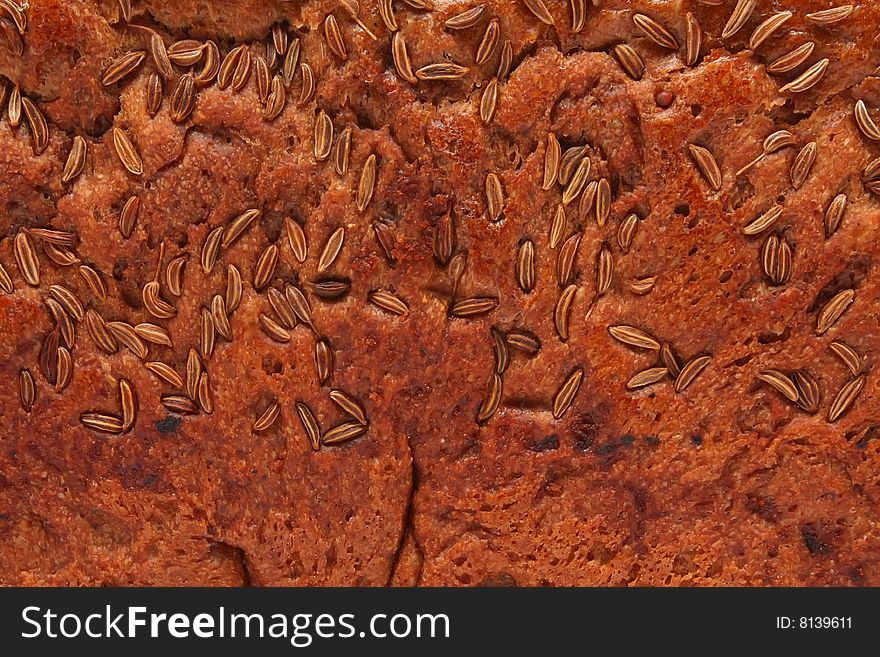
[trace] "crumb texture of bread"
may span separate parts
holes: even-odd
[[[474,21],[460,18],[477,0],[384,3],[325,0],[28,0],[20,11],[12,0],[0,5],[0,552],[0,585],[433,586],[880,585],[880,262],[880,4],[862,0],[828,18],[826,0],[763,1],[731,35],[731,3],[678,0],[485,0]],[[772,31],[765,22],[780,11],[792,14]]]

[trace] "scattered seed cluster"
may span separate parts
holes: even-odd
[[[214,41],[181,40],[168,47],[156,31],[129,22],[127,27],[144,35],[144,49],[123,54],[106,66],[100,81],[106,87],[122,84],[143,66],[150,66],[146,98],[147,112],[154,117],[165,101],[172,121],[182,123],[192,115],[199,89],[214,84],[238,92],[253,80],[267,122],[275,119],[285,110],[288,89],[300,78],[299,106],[312,101],[317,83],[310,66],[300,58],[300,41],[277,23],[266,38],[265,56],[246,44],[233,47],[224,57]],[[214,409],[209,366],[218,340],[233,340],[232,317],[241,300],[245,282],[235,264],[228,264],[226,285],[199,312],[199,345],[190,349],[182,373],[172,364],[150,359],[150,345],[174,346],[173,338],[161,324],[107,320],[64,285],[51,285],[44,301],[55,327],[44,337],[38,365],[48,384],[60,392],[72,379],[76,323],[82,323],[98,348],[109,355],[126,348],[143,362],[144,367],[173,390],[162,394],[159,401],[166,410],[179,415],[210,414]],[[268,311],[259,315],[259,327],[273,340],[287,343],[298,324],[315,334],[314,364],[319,385],[330,382],[334,363],[332,344],[317,331],[307,293],[290,283],[281,289],[271,286],[280,256],[279,246],[271,244],[263,250],[254,266],[253,289],[265,295]],[[57,265],[75,267],[91,293],[100,300],[108,296],[103,273],[83,263],[76,254],[77,234],[51,229],[35,228],[19,231],[14,240],[14,257],[25,283],[35,287],[41,286],[39,248]],[[165,244],[161,243],[154,277],[141,290],[144,308],[158,322],[176,317],[175,298],[182,296],[189,254],[181,254],[165,262]],[[323,432],[305,402],[297,402],[296,409],[313,449],[343,443],[365,433],[370,425],[362,403],[342,390],[332,389],[328,395],[349,419]],[[119,379],[116,409],[84,412],[80,418],[83,425],[100,433],[121,434],[132,430],[137,418],[137,396],[129,380]],[[42,153],[48,144],[50,128],[36,104],[4,81],[0,87],[0,102],[13,129],[27,119],[35,154]],[[202,272],[210,274],[223,251],[229,249],[262,216],[262,210],[252,207],[208,233],[199,253]],[[335,169],[342,175],[350,166],[350,128],[334,140],[333,122],[323,111],[316,117],[314,155],[319,162],[332,156]],[[139,148],[125,130],[114,125],[109,136],[120,165],[134,177],[146,173]],[[63,183],[72,183],[84,171],[89,147],[83,136],[75,135],[61,173]],[[365,160],[355,200],[359,211],[364,212],[372,199],[379,164],[375,154]],[[344,227],[336,229],[318,253],[317,273],[329,270],[345,245]],[[285,219],[285,230],[294,258],[303,263],[310,254],[304,232],[295,219]],[[349,293],[349,281],[324,279],[307,284],[318,300],[336,299]],[[130,238],[137,224],[141,201],[135,194],[124,203],[117,225],[123,238]],[[37,396],[37,385],[29,369],[19,372],[19,393],[23,409],[29,413]],[[407,304],[390,293],[375,291],[369,301],[395,314],[406,314]],[[272,402],[253,420],[253,431],[266,431],[282,416],[278,402]],[[329,16],[324,29],[331,50],[342,59],[346,53],[336,20]],[[0,6],[13,19],[23,44],[27,26],[26,10],[5,0]],[[12,279],[0,264],[0,286],[6,295],[15,292]],[[124,21],[132,20],[129,2],[121,1],[120,8]],[[357,8],[356,3],[344,3],[348,9]]]
[[[159,401],[171,413],[186,415],[214,412],[210,366],[217,342],[233,340],[233,318],[247,283],[265,300],[265,311],[258,316],[259,327],[273,342],[288,343],[297,329],[313,335],[315,376],[319,386],[330,386],[334,368],[334,345],[318,329],[312,305],[345,297],[351,290],[350,280],[331,277],[278,287],[275,272],[283,253],[272,243],[258,255],[252,281],[244,281],[236,265],[228,264],[226,283],[198,313],[199,343],[190,348],[184,367],[150,359],[150,345],[173,346],[173,338],[160,323],[131,324],[105,318],[62,284],[50,285],[43,300],[54,327],[43,339],[38,366],[49,386],[62,391],[71,381],[77,324],[82,324],[98,348],[108,354],[129,349],[157,379],[171,388]],[[119,0],[120,11],[129,28],[143,35],[143,49],[122,54],[104,69],[100,82],[107,87],[120,86],[143,67],[149,67],[145,104],[151,117],[166,103],[172,122],[184,123],[193,115],[200,90],[212,85],[237,92],[254,83],[264,121],[275,121],[293,101],[299,108],[314,100],[319,83],[297,36],[280,23],[273,26],[262,47],[240,43],[223,54],[217,42],[186,39],[167,45],[155,30],[133,23],[130,2]],[[357,0],[341,0],[339,15],[328,13],[320,29],[327,49],[338,61],[348,60],[344,15],[374,40],[387,39],[395,73],[411,86],[460,79],[498,55],[498,65],[483,86],[477,109],[482,123],[491,124],[513,64],[515,48],[485,4],[474,5],[446,18],[444,28],[451,31],[479,30],[478,48],[464,61],[451,58],[414,67],[412,46],[399,26],[393,0],[376,0],[385,35],[363,23]],[[573,270],[585,235],[577,224],[591,216],[601,230],[608,224],[614,199],[610,180],[593,163],[597,152],[588,142],[563,149],[554,133],[543,139],[543,170],[539,188],[556,199],[548,227],[550,248],[556,251],[556,300],[552,320],[558,340],[565,343],[571,334],[574,303],[581,289]],[[710,354],[697,353],[682,362],[671,345],[629,324],[608,326],[610,337],[630,349],[655,353],[655,364],[632,375],[625,388],[635,390],[670,380],[676,393],[684,393],[711,363]],[[62,267],[74,267],[94,298],[106,298],[104,274],[81,262],[75,252],[76,234],[47,228],[21,230],[14,238],[14,257],[25,284],[40,287],[40,253]],[[320,109],[314,119],[313,157],[343,175],[355,166],[359,172],[353,203],[361,214],[370,206],[380,177],[381,159],[374,153],[353,164],[351,127],[338,130],[331,115]],[[461,292],[467,254],[457,250],[456,219],[451,209],[435,224],[432,255],[453,283],[447,310],[449,322],[492,314],[501,300]],[[495,361],[475,416],[477,424],[487,423],[503,403],[503,376],[518,356],[533,356],[543,348],[540,340],[527,327],[504,330],[494,325],[489,332]],[[760,241],[758,263],[768,286],[785,286],[795,272],[793,246],[778,228],[786,209],[775,204],[742,228],[744,236]],[[327,393],[348,419],[325,431],[306,402],[296,401],[295,410],[310,445],[316,450],[349,441],[368,432],[369,420],[361,402],[340,389]],[[190,254],[181,254],[167,260],[161,244],[154,277],[141,288],[143,305],[157,323],[177,316],[174,300],[182,295]],[[584,322],[613,288],[616,252],[628,253],[644,219],[632,211],[594,247],[594,288]],[[631,18],[638,30],[658,47],[679,53],[687,67],[700,65],[705,34],[694,15],[686,13],[682,37],[650,16],[633,11]],[[26,121],[36,155],[49,144],[49,126],[38,106],[14,84],[0,82],[0,106],[13,130]],[[803,93],[820,82],[829,67],[828,58],[809,63],[815,43],[807,41],[765,67],[773,75],[800,71],[778,90],[783,95]],[[757,378],[808,414],[818,412],[822,397],[816,377],[805,369],[767,369]],[[816,142],[802,144],[789,129],[769,134],[754,159],[734,174],[741,177],[764,158],[783,149],[799,149],[790,172],[791,186],[798,190],[808,179],[819,154]],[[309,245],[301,224],[288,217],[283,224],[290,251],[299,264],[314,256],[319,275],[329,271],[346,245],[345,227],[337,227],[320,246]],[[201,245],[198,264],[206,275],[263,214],[260,208],[250,208],[210,231]],[[137,420],[137,394],[128,380],[119,378],[115,408],[82,412],[82,425],[111,435],[131,431]],[[853,376],[833,397],[826,419],[834,423],[851,407],[867,381],[863,356],[838,339],[829,346]],[[520,292],[529,296],[543,282],[537,279],[535,239],[525,235],[516,248],[513,273]],[[692,143],[686,149],[709,194],[717,194],[730,174],[721,169],[709,145]],[[27,12],[12,0],[0,0],[0,25],[12,51],[21,53],[26,44]],[[109,136],[120,165],[134,177],[146,175],[138,145],[122,127],[113,126]],[[552,394],[552,416],[560,419],[572,405],[585,375],[583,365],[575,364]],[[487,221],[502,221],[507,203],[501,172],[487,171],[483,180]],[[855,301],[855,291],[847,288],[826,302],[817,315],[816,336],[824,335]],[[392,318],[405,318],[415,309],[392,289],[374,289],[364,301]],[[89,143],[79,135],[73,136],[60,178],[67,185],[84,173]],[[631,44],[617,43],[609,51],[625,74],[636,81],[643,78],[647,65]],[[752,32],[747,45],[754,52],[793,17],[788,11],[771,14]],[[845,221],[848,199],[842,192],[827,202],[823,232],[830,241]],[[737,0],[720,37],[727,40],[739,32],[756,9],[757,0]],[[880,143],[880,131],[866,102],[855,102],[854,121],[867,140]],[[141,201],[136,194],[126,201],[117,220],[121,236],[129,239],[137,224]],[[395,237],[390,225],[378,220],[372,225],[380,251],[390,264],[395,261]],[[855,8],[845,5],[806,15],[807,23],[824,27],[849,18]],[[22,409],[30,413],[38,388],[30,369],[20,369],[18,384]],[[284,410],[273,400],[253,419],[254,432],[266,431],[281,419]],[[544,0],[521,0],[524,9],[537,21],[553,29],[554,17]],[[570,0],[571,29],[577,33],[587,24],[587,0]],[[650,295],[658,279],[653,275],[622,282],[633,295]],[[863,184],[880,196],[879,157],[865,167]],[[433,12],[429,1],[405,0],[406,11]],[[14,294],[13,280],[0,264],[0,291]]]

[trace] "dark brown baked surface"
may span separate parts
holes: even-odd
[[[395,55],[383,2],[361,1],[358,16],[375,41],[336,0],[132,1],[130,18],[111,0],[30,0],[23,35],[7,2],[0,4],[0,260],[12,291],[0,289],[0,585],[880,585],[880,176],[865,167],[880,154],[880,5],[854,1],[854,12],[835,18],[808,14],[836,6],[824,0],[762,0],[734,34],[721,38],[737,2],[593,0],[573,31],[572,2],[487,0],[475,25],[451,30],[444,22],[478,3],[435,0],[390,3],[400,36]],[[201,74],[208,51],[191,67],[174,64],[155,117],[148,111],[148,91],[157,64],[151,33],[170,49],[177,40],[214,41],[221,58],[244,43],[252,59],[233,84],[194,84],[192,113],[179,79]],[[568,205],[559,243],[551,247],[551,226],[567,186],[544,187],[548,134],[589,160],[588,191],[607,184],[611,208],[603,225],[582,191]],[[279,66],[268,71],[286,94],[280,114],[268,121],[261,99],[259,58],[275,25],[301,52],[288,87]],[[171,343],[106,353],[65,289],[95,318],[163,327]],[[331,427],[361,423],[335,404],[330,390],[342,390],[364,407],[367,431],[339,444],[312,449],[296,403],[308,405],[326,438]],[[300,322],[278,343],[261,328],[260,314],[281,325],[267,290],[295,285],[306,294],[315,330]],[[202,254],[210,233],[251,208],[262,211],[207,273]],[[201,320],[214,298],[226,296],[229,264],[241,270],[242,303],[228,314],[229,340],[219,334],[219,319]],[[186,380],[190,350],[206,373],[202,393],[158,378],[145,363],[164,362]],[[101,83],[113,60],[134,50],[148,53],[137,69],[109,86]],[[768,73],[768,65],[806,42],[816,45],[791,72]],[[514,346],[537,337],[541,349],[532,353],[508,346],[506,368],[497,366],[492,330]],[[328,159],[316,160],[316,122],[327,116],[335,139]],[[127,171],[113,135],[125,133],[142,161],[142,174]],[[748,48],[756,28],[779,11],[793,15],[756,48]],[[423,67],[450,61],[468,69],[455,81],[432,77]],[[688,65],[688,14],[702,27],[698,60]],[[333,360],[322,384],[316,364],[316,340],[327,340]],[[288,235],[289,220],[303,227],[308,255],[302,263]],[[261,255],[279,249],[263,290],[254,286]],[[179,297],[169,287],[167,265],[187,256]],[[348,171],[335,170],[338,135],[350,130]],[[778,205],[777,221],[750,236],[742,228]],[[118,223],[128,199],[140,200],[129,238]],[[16,84],[39,114],[25,112],[15,129]],[[106,286],[106,298],[89,286],[80,266],[90,266]],[[675,36],[675,48],[663,48],[664,32],[633,17],[644,13]],[[314,95],[300,103],[305,62],[314,74]],[[567,404],[559,390],[574,372],[582,381]],[[83,414],[104,414],[110,433],[83,424]],[[135,391],[133,417],[120,404],[120,384]],[[328,37],[327,16],[335,18],[346,54]],[[255,421],[277,402],[278,419],[255,431]],[[502,197],[487,203],[487,179],[497,175]],[[143,288],[158,281],[161,318]],[[473,299],[491,299],[477,316],[462,317]],[[371,295],[392,292],[409,310],[388,312],[394,302]],[[644,74],[616,46],[627,43],[640,58]],[[554,322],[561,295],[571,300],[570,315]],[[792,184],[814,141],[816,161]],[[202,324],[213,324],[216,344],[209,355]],[[345,228],[337,258],[324,245]],[[403,38],[414,72],[400,71]],[[534,245],[534,267],[520,255],[526,240]],[[492,113],[486,89],[497,78],[497,102]],[[497,70],[509,40],[510,74]],[[316,283],[342,282],[340,298]],[[628,390],[633,375],[658,382]],[[375,155],[375,184],[362,172]]]

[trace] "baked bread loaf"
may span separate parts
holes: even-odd
[[[0,209],[0,584],[11,585],[880,585],[880,380],[872,369],[879,349],[880,117],[880,5],[819,0],[396,0],[217,1],[1,0]]]

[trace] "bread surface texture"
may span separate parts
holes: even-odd
[[[880,4],[872,2],[778,1],[597,0],[365,1],[31,0],[21,9],[11,0],[0,8],[0,585],[815,586],[880,585],[880,246],[880,40]]]

